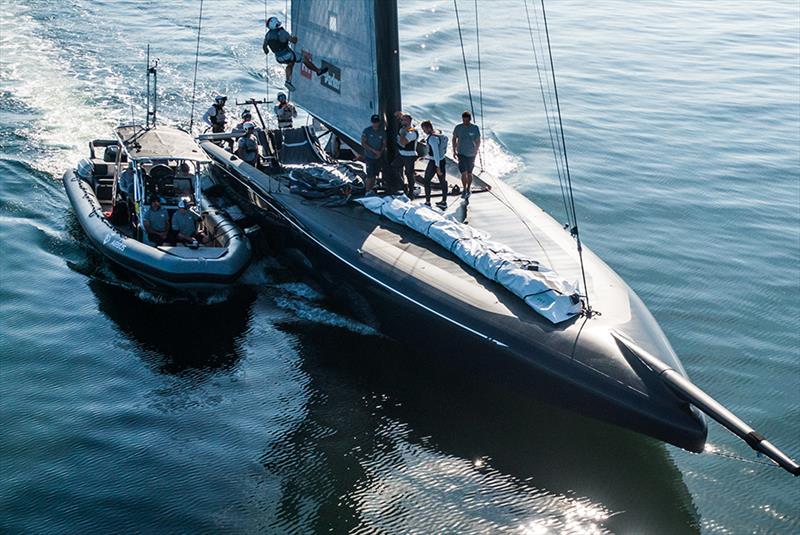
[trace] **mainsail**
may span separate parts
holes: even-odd
[[[359,142],[362,130],[369,124],[370,115],[378,113],[379,105],[375,34],[375,0],[294,0],[292,4],[292,33],[298,37],[298,43],[295,47],[296,53],[308,55],[315,64],[329,69],[325,75],[319,77],[304,66],[297,64],[293,78],[296,89],[292,96],[295,101],[312,115],[354,140]]]

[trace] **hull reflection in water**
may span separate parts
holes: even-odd
[[[169,301],[155,296],[148,298],[133,293],[127,288],[94,279],[88,283],[98,301],[98,308],[115,323],[121,333],[130,338],[142,350],[141,355],[151,367],[160,373],[178,374],[196,371],[211,372],[234,368],[240,357],[240,345],[248,330],[255,294],[247,288],[234,288],[218,302],[202,304],[184,301]]]
[[[368,532],[378,529],[401,534],[424,526],[427,532],[517,530],[647,532],[681,533],[698,531],[698,517],[679,472],[660,444],[536,402],[492,385],[486,372],[475,362],[439,362],[426,352],[410,353],[407,348],[386,340],[319,325],[293,323],[282,327],[298,336],[302,350],[301,369],[307,377],[305,415],[263,455],[267,482],[277,477],[280,483],[276,501],[267,503],[265,491],[255,497],[278,531]],[[277,495],[270,484],[270,500]]]

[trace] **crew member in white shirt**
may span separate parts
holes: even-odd
[[[442,200],[435,205],[442,209],[446,209],[447,205],[447,197],[446,162],[445,155],[447,148],[448,138],[438,130],[434,129],[431,121],[427,120],[421,123],[421,127],[423,131],[427,136],[426,142],[428,149],[428,154],[426,158],[428,161],[423,180],[426,203],[429,207],[431,203],[431,183],[435,175],[438,178],[442,192]]]

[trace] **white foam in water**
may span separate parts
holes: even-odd
[[[304,298],[311,301],[318,301],[322,300],[323,295],[306,284],[298,282],[295,283],[288,283],[277,285],[277,287],[295,296]]]
[[[39,37],[37,30],[38,23],[21,8],[13,3],[5,3],[0,13],[0,28],[14,28],[14,32],[3,32],[0,38],[0,74],[5,89],[40,115],[20,126],[22,136],[33,141],[37,154],[30,158],[31,165],[39,170],[58,176],[85,154],[87,141],[109,132],[118,117],[111,108],[87,106],[85,95],[92,93],[90,85],[69,74],[73,71],[68,57],[61,56],[54,44]]]
[[[482,179],[487,180],[504,177],[520,169],[523,163],[520,158],[506,151],[501,144],[491,137],[491,133],[485,130],[480,154],[476,159],[476,172]],[[448,150],[452,151],[452,147]]]
[[[105,50],[87,51],[83,43],[71,44],[48,38],[55,30],[49,26],[45,28],[29,14],[29,7],[15,2],[6,2],[0,14],[0,26],[15,30],[0,34],[0,76],[5,90],[33,111],[19,126],[18,134],[31,142],[31,155],[26,158],[34,168],[58,177],[86,154],[89,140],[112,137],[114,127],[121,122],[142,121],[144,112],[144,45],[131,37],[130,32],[114,32],[114,39],[120,50],[124,50],[125,58],[113,64],[106,63]],[[188,104],[192,90],[179,66],[163,60],[159,65],[159,123],[174,125],[188,122]],[[210,100],[212,94],[225,89],[199,80],[197,89],[198,115],[202,113],[203,103]],[[74,15],[86,24],[95,23],[93,11]],[[143,66],[126,75],[123,71],[132,63]],[[155,45],[154,58],[165,50]]]
[[[274,301],[278,307],[291,312],[298,319],[320,324],[343,328],[362,335],[379,335],[379,333],[369,326],[359,322],[353,319],[312,304],[306,300],[294,297],[278,296]]]
[[[299,282],[290,282],[270,286],[281,293],[273,298],[275,303],[279,308],[292,312],[296,319],[337,327],[343,328],[359,334],[376,336],[380,334],[372,328],[354,319],[326,309],[316,303],[322,301],[323,295],[305,283]]]

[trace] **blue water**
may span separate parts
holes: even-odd
[[[6,0],[0,14],[0,372],[0,531],[9,533],[168,532],[438,532],[793,533],[800,531],[800,486],[791,476],[766,465],[715,423],[710,425],[709,454],[695,455],[542,405],[436,361],[436,356],[393,342],[348,317],[302,279],[266,257],[255,263],[235,289],[199,304],[180,303],[127,282],[88,246],[57,179],[84,153],[88,139],[107,136],[118,120],[141,115],[145,42],[159,58],[163,120],[186,123],[189,115],[197,4],[172,0],[155,2]],[[547,4],[581,232],[587,244],[623,276],[652,309],[693,379],[797,458],[800,454],[800,7],[795,1],[653,2],[582,2],[571,0]],[[482,81],[490,168],[560,220],[564,218],[521,0],[481,0]],[[413,0],[400,7],[404,104],[414,114],[448,127],[468,104],[452,4],[449,0]],[[241,98],[266,94],[260,45],[263,4],[235,0],[207,3],[198,93],[204,107],[216,91]],[[460,1],[468,54],[474,67],[473,3]],[[274,96],[281,78],[273,63],[270,92]],[[269,1],[269,11],[282,10],[285,2]]]

